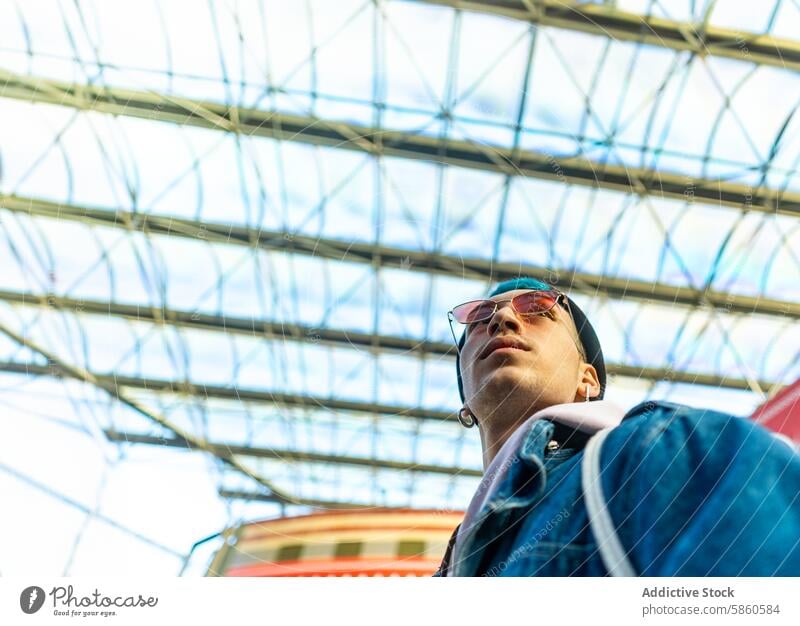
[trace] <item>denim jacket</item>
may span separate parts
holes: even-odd
[[[610,514],[620,540],[637,574],[645,576],[800,576],[800,454],[763,427],[746,418],[662,401],[648,401],[632,407],[604,441],[600,458],[601,481]],[[437,576],[608,576],[589,525],[581,487],[582,446],[547,449],[556,425],[546,419],[536,421],[518,448],[509,472],[461,539],[458,554],[453,554],[455,531]]]

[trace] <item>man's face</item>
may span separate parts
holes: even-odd
[[[492,317],[487,320],[468,325],[466,339],[460,355],[460,363],[466,403],[480,420],[493,420],[496,415],[530,413],[539,408],[573,401],[580,378],[580,366],[583,361],[576,345],[577,337],[570,316],[560,304],[553,308],[550,316],[544,314],[524,316],[513,310],[510,299],[529,290],[519,289],[498,294],[490,299],[501,303]]]

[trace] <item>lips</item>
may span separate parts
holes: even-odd
[[[505,337],[499,337],[492,340],[488,343],[480,355],[480,359],[484,359],[497,349],[504,348],[510,348],[525,351],[531,350],[530,348],[520,340],[514,337],[507,336]]]

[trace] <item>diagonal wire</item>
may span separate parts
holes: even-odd
[[[92,374],[82,368],[73,366],[64,362],[58,357],[26,338],[19,335],[4,324],[0,323],[0,331],[14,341],[45,358],[50,366],[64,375],[94,386],[107,392],[123,404],[143,416],[170,431],[188,446],[200,449],[210,454],[240,473],[250,478],[269,490],[276,498],[288,504],[302,504],[304,499],[297,499],[279,489],[262,477],[257,475],[240,462],[232,454],[223,454],[211,447],[205,440],[196,437],[190,433],[173,424],[159,414],[148,409],[138,402],[132,399],[115,385],[102,383]]]

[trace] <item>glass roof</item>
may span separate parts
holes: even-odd
[[[796,71],[747,56],[698,55],[690,49],[619,39],[596,33],[417,1],[179,3],[74,3],[45,1],[0,3],[0,220],[0,325],[11,332],[0,335],[0,401],[6,411],[2,482],[32,501],[31,515],[64,515],[66,537],[52,538],[50,572],[78,573],[104,561],[100,541],[143,546],[143,563],[175,573],[193,542],[241,519],[305,511],[307,507],[226,495],[269,495],[253,474],[299,503],[304,500],[359,505],[466,508],[482,467],[480,441],[453,420],[459,404],[446,310],[481,294],[509,268],[539,273],[570,293],[598,330],[610,375],[606,397],[628,406],[653,397],[747,415],[771,393],[800,376],[800,331],[797,322],[800,278],[799,125],[800,80]],[[792,39],[800,16],[794,2],[618,2],[617,10]],[[173,103],[205,112],[213,105],[301,123],[291,136],[198,127],[163,112]],[[163,421],[198,440],[257,451],[226,456],[116,440],[108,433],[173,438]],[[406,156],[360,147],[359,140],[321,146],[310,130],[330,128],[371,137],[398,130],[408,143]],[[95,88],[131,105],[114,113],[61,96],[71,87]],[[526,177],[486,161],[497,153],[543,159],[549,171]],[[611,184],[603,172],[618,165],[643,186]],[[779,214],[759,204],[758,198],[781,196],[788,202]],[[728,189],[735,200],[716,202],[699,188]],[[175,523],[147,515],[151,495]],[[660,187],[661,179],[683,181],[683,192]],[[80,370],[66,377],[55,362]]]

